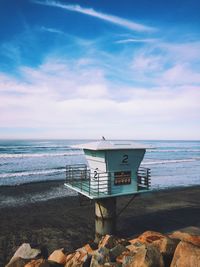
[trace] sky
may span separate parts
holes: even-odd
[[[9,139],[36,139],[40,138],[55,139],[97,139],[104,135],[107,139],[123,139],[142,140],[146,139],[175,140],[200,140],[200,0],[117,0],[68,0],[47,0],[0,0],[0,138]]]

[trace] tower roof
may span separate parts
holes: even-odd
[[[150,146],[130,141],[113,141],[105,140],[101,140],[99,141],[86,143],[73,146],[73,147],[97,151],[98,150],[114,150],[131,149],[129,150],[138,149],[142,149],[151,148]]]

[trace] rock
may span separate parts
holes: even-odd
[[[48,260],[56,262],[60,264],[65,264],[66,262],[66,257],[64,253],[63,254],[63,249],[58,249],[60,250],[56,250],[49,256]]]
[[[98,245],[99,248],[104,247],[108,248],[109,249],[115,248],[114,247],[118,244],[122,244],[120,245],[126,246],[130,244],[130,242],[125,239],[121,239],[113,236],[111,235],[106,235],[103,237],[102,238],[99,243],[99,247]]]
[[[145,232],[139,236],[136,240],[137,240],[143,243],[151,243],[157,240],[159,240],[165,238],[165,235],[162,234],[158,232],[152,231],[147,231]]]
[[[176,248],[179,242],[177,239],[172,239],[160,233],[153,231],[146,231],[136,239],[132,240],[131,241],[132,245],[138,246],[143,243],[144,244],[151,244],[157,248],[160,252],[162,254],[165,265],[165,266],[169,266],[171,262]]]
[[[131,253],[130,251],[124,251],[123,253],[116,258],[116,262],[119,264],[122,264],[124,262],[124,258],[129,257]]]
[[[15,257],[17,258],[13,258],[13,260],[9,262],[6,266],[7,267],[24,267],[25,265],[29,260],[28,259],[24,259],[17,257],[19,258]]]
[[[179,231],[176,231],[174,232],[170,235],[168,236],[172,239],[179,239],[179,240],[192,243],[193,245],[200,246],[200,236],[196,235],[192,235],[188,233]]]
[[[93,254],[91,261],[90,267],[98,267],[102,266],[106,263],[111,262],[110,256],[109,253],[109,249],[105,247],[103,247],[99,248],[97,251],[96,250]]]
[[[146,244],[148,245],[142,246],[136,251],[130,251],[123,259],[122,266],[125,267],[164,267],[164,263],[163,258],[161,254],[157,248],[152,245]]]
[[[194,245],[190,243],[181,241],[178,245],[175,251],[175,253],[171,264],[170,267],[200,267],[200,247]]]
[[[86,246],[87,247],[83,246],[85,247],[79,249],[74,253],[70,254],[66,256],[66,262],[65,267],[80,267],[84,266],[84,267],[88,266],[88,267],[90,266],[91,256],[87,251],[88,247]]]
[[[40,249],[31,248],[30,244],[28,243],[23,243],[17,250],[14,254],[10,261],[6,266],[7,267],[8,267],[8,265],[12,263],[16,258],[29,259],[33,259],[37,257],[41,252]]]
[[[121,267],[122,265],[116,262],[108,262],[103,265],[105,267],[107,266],[108,267]]]
[[[129,250],[124,246],[120,244],[117,244],[114,248],[110,249],[109,253],[111,261],[114,262],[112,261],[116,261],[116,258],[122,254],[124,252]]]
[[[39,267],[64,267],[64,265],[63,264],[59,264],[59,263],[52,261],[46,260],[42,263],[41,264]]]
[[[44,264],[45,260],[43,259],[38,259],[36,260],[32,260],[25,265],[24,267],[40,267],[43,262]]]
[[[72,267],[77,265],[78,266],[82,266],[82,264],[79,260],[79,259],[81,255],[81,253],[77,251],[77,252],[71,254],[66,257],[66,262],[65,267]]]
[[[116,241],[114,236],[108,235],[104,235],[106,236],[102,237],[101,241],[100,239],[99,246],[97,247],[101,248],[103,247],[112,248],[116,245]]]
[[[135,253],[142,247],[146,248],[145,247],[147,246],[143,243],[136,242],[135,244],[132,244],[126,247],[129,251],[131,251]]]
[[[79,249],[76,250],[79,251],[83,254],[87,254],[92,255],[94,251],[92,249],[89,244],[86,244],[86,245]]]
[[[76,253],[71,253],[67,255],[66,256],[66,263],[70,261],[73,257],[75,254]]]

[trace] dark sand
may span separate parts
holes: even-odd
[[[23,206],[0,208],[0,266],[4,266],[20,244],[27,242],[34,244],[42,244],[47,246],[49,253],[56,249],[63,247],[68,252],[79,247],[88,242],[92,241],[94,236],[94,204],[84,206],[80,206],[78,197],[66,197],[62,198],[40,202],[27,204]],[[118,218],[117,227],[117,235],[121,237],[133,237],[138,235],[146,230],[153,230],[165,233],[171,232],[175,230],[186,228],[193,231],[197,231],[200,226],[200,185],[194,187],[180,188],[148,193],[138,196]],[[19,196],[23,194],[32,194],[47,191],[55,186],[60,186],[62,182],[49,182],[43,183],[31,184],[13,187],[0,188],[0,193],[9,196]],[[122,197],[118,198],[117,207],[118,213],[131,197]]]

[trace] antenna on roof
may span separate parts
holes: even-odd
[[[106,140],[104,136],[102,136],[102,140]]]

